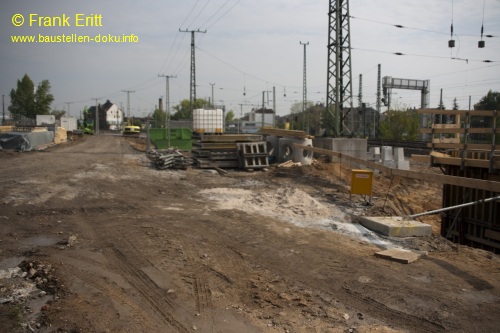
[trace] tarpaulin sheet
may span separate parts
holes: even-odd
[[[29,151],[37,148],[41,146],[53,143],[54,139],[54,132],[50,131],[44,132],[8,132],[0,133],[0,146],[4,149],[11,149],[19,151]]]

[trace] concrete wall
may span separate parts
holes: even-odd
[[[319,148],[340,152],[341,153],[347,155],[365,160],[367,160],[367,139],[347,138],[317,138],[313,140],[313,146]],[[353,168],[359,168],[360,166],[343,160],[346,166]],[[332,157],[330,161],[339,161],[338,157]]]

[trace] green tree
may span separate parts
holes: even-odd
[[[290,108],[290,127],[291,129],[293,124],[293,130],[302,130],[306,131],[309,125],[310,128],[310,113],[312,108],[314,108],[314,103],[310,101],[307,101],[305,107],[305,111],[303,111],[303,102],[298,102],[294,103]]]
[[[153,112],[152,117],[152,122],[153,120],[152,127],[155,128],[165,128],[166,118],[166,112],[160,109],[157,109]]]
[[[45,114],[50,114],[51,109],[50,106],[54,99],[53,95],[49,92],[51,87],[48,80],[43,80],[38,86],[35,95],[35,102],[36,114],[47,115]]]
[[[48,114],[54,115],[57,120],[58,118],[58,120],[65,115],[66,111],[62,110],[53,110]]]
[[[415,111],[411,110],[407,111],[395,110],[390,110],[385,112],[384,119],[380,123],[380,129],[382,138],[394,140],[418,140],[420,126],[419,125],[419,116]]]
[[[176,111],[175,112],[171,117],[171,119],[177,120],[184,119],[191,119],[192,117],[192,111],[190,107],[190,102],[188,99],[184,99],[177,105],[172,108]],[[208,101],[207,101],[203,99],[196,99],[194,107],[194,109],[198,109],[203,107],[205,105],[209,105]]]
[[[500,106],[500,92],[494,92],[490,90],[478,103],[474,104],[474,109],[477,110],[499,110]]]
[[[474,110],[499,110],[500,106],[500,92],[494,92],[489,90],[487,94],[481,98],[481,99],[478,103],[474,104]],[[471,127],[487,127],[492,128],[493,122],[491,117],[481,117],[477,116],[475,117],[471,117]],[[470,136],[474,139],[482,139],[484,143],[491,142],[491,134],[476,134]],[[496,134],[496,144],[500,144],[500,136]],[[500,119],[497,119],[496,126],[498,128],[500,128]]]
[[[322,135],[322,123],[321,125],[322,119],[322,115],[323,115],[325,111],[325,107],[323,104],[319,103],[315,105],[311,105],[307,110],[307,114],[306,116],[308,121],[309,127],[309,134],[316,135]]]
[[[230,122],[234,120],[234,116],[235,116],[233,111],[231,109],[230,111],[226,113],[225,120],[226,123]]]
[[[11,104],[8,108],[11,113],[25,116],[31,118],[35,118],[37,114],[50,114],[50,106],[54,99],[53,95],[50,92],[50,84],[48,80],[43,80],[38,86],[36,90],[33,82],[26,73],[22,79],[17,81],[17,88],[11,90],[10,94]]]

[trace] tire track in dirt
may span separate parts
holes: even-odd
[[[184,268],[188,270],[183,274],[189,278],[193,293],[196,310],[200,314],[204,308],[212,308],[211,290],[206,275],[207,271],[203,265],[196,258],[197,256],[194,248],[186,241],[181,241],[180,246],[181,252],[186,261]]]
[[[310,272],[320,267],[325,267],[325,262],[339,260],[337,261],[348,262],[344,259],[338,257],[340,253],[333,254],[325,252],[319,245],[318,250],[310,249],[308,251],[314,252],[314,256],[303,255],[313,261],[303,261],[297,258],[295,263],[283,264],[281,257],[268,255],[273,248],[286,248],[292,246],[300,248],[298,244],[293,245],[288,243],[286,237],[271,233],[256,233],[250,229],[258,230],[253,222],[240,224],[237,231],[229,229],[226,225],[218,223],[212,223],[209,228],[205,228],[199,232],[206,235],[210,234],[217,238],[224,237],[225,244],[242,250],[249,254],[248,260],[259,263],[259,266],[285,277],[291,286],[298,282],[312,290],[319,290],[337,300],[346,308],[353,308],[357,311],[368,315],[375,319],[403,328],[410,327],[412,332],[440,332],[450,329],[442,324],[417,315],[410,314],[392,309],[383,303],[339,285],[338,281],[350,281],[357,271],[353,269],[357,263],[352,263],[341,267],[337,264],[321,270],[321,276],[325,277],[334,275],[336,279],[329,277],[325,279],[311,278],[310,274],[304,275],[300,272]],[[295,267],[301,267],[301,270],[296,270]],[[361,266],[367,263],[363,262]]]
[[[124,273],[125,278],[142,296],[147,303],[162,320],[166,324],[180,332],[186,333],[190,331],[180,322],[174,317],[175,308],[174,304],[168,300],[168,295],[160,290],[154,281],[137,266],[135,258],[132,254],[125,255],[122,251],[115,247],[106,250],[107,258],[111,260],[112,264]]]
[[[113,285],[92,273],[87,272],[74,265],[74,269],[78,269],[78,273],[76,273],[72,270],[66,270],[66,275],[72,275],[74,280],[80,280],[91,285],[112,301],[118,303],[122,307],[130,309],[133,314],[133,321],[127,321],[127,324],[119,329],[129,333],[142,332],[149,332],[157,329],[155,321],[148,312],[144,310],[143,305],[136,302],[120,287]],[[98,322],[92,324],[94,328],[108,329],[116,322],[115,318],[110,318],[102,312],[100,312],[99,316],[92,316]],[[84,259],[81,261],[86,261],[84,257],[80,257],[79,259]],[[96,262],[88,261],[92,264]]]
[[[426,318],[412,315],[407,313],[390,308],[385,304],[369,296],[366,296],[354,291],[347,286],[343,286],[340,294],[334,294],[343,304],[347,304],[362,312],[366,309],[365,313],[367,313],[378,318],[382,318],[388,322],[395,323],[393,322],[402,321],[406,326],[410,326],[412,332],[442,332],[449,329],[441,324],[430,320]],[[334,283],[334,280],[329,282]]]
[[[103,207],[94,208],[89,208],[82,210],[85,222],[78,225],[80,230],[97,240],[96,245],[101,246],[107,246],[100,251],[108,263],[108,267],[104,267],[90,259],[83,259],[93,265],[99,266],[105,271],[109,271],[110,267],[125,280],[143,301],[134,301],[134,297],[125,295],[118,299],[133,309],[140,309],[141,317],[149,316],[151,323],[167,325],[178,332],[185,333],[189,331],[174,315],[179,305],[170,300],[170,297],[165,290],[159,287],[141,268],[150,266],[148,261],[144,259],[140,249],[129,241],[129,237],[140,243],[144,239],[136,238],[141,235],[133,225],[123,229],[114,224],[102,224],[89,222],[104,218],[108,219],[112,212]],[[104,289],[114,296],[113,289]],[[145,311],[144,305],[148,305],[151,311]],[[95,281],[91,278],[86,281],[92,284]],[[132,213],[128,207],[125,211]],[[150,315],[154,313],[154,319]],[[138,324],[139,329],[142,324]],[[111,239],[109,235],[113,235]]]

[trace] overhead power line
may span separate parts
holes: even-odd
[[[401,24],[396,24],[379,21],[371,19],[350,16],[351,18],[364,21],[390,26],[400,29],[408,29],[415,30],[432,33],[447,35],[450,33],[448,32],[437,31],[426,29],[413,27],[405,26]],[[460,36],[467,37],[480,37],[480,35],[478,34],[460,34]],[[484,35],[484,37],[491,38],[496,38],[500,36],[490,35]]]
[[[250,74],[242,70],[222,59],[204,50],[197,46],[195,48],[204,53],[225,65],[244,75],[248,77],[250,77],[262,82],[271,84],[275,86],[280,87],[282,88],[286,86],[291,86],[289,85],[281,84],[277,83],[267,80],[264,79],[255,75]],[[294,87],[297,88],[301,88],[298,86]]]
[[[494,60],[483,60],[473,59],[454,57],[440,56],[430,55],[414,54],[398,52],[394,52],[378,50],[359,48],[353,48],[355,47],[351,48],[354,50],[358,50],[372,52],[388,54],[391,54],[399,56],[411,56],[416,57],[435,58],[453,60],[457,60],[469,62],[476,62],[495,63],[500,61]]]

